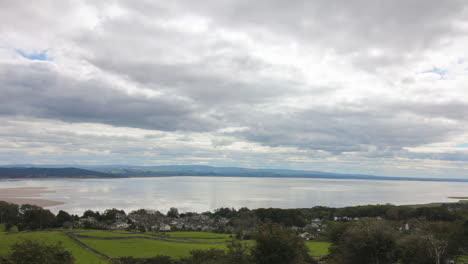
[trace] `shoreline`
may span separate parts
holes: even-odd
[[[0,183],[3,181],[12,181],[35,180],[45,181],[48,180],[106,180],[127,179],[144,178],[142,179],[157,178],[182,177],[205,177],[228,178],[257,178],[294,179],[309,179],[342,180],[352,180],[375,181],[392,181],[415,182],[441,182],[464,183],[468,183],[468,179],[450,178],[430,178],[398,177],[377,176],[367,177],[354,176],[346,177],[308,176],[299,175],[289,176],[280,176],[276,175],[262,176],[254,176],[232,175],[165,175],[143,176],[134,175],[136,176],[98,177],[78,177],[74,178],[70,177],[59,177],[27,178],[0,178]]]
[[[49,207],[61,205],[63,205],[66,203],[62,202],[44,199],[35,199],[15,198],[0,198],[0,201],[2,201],[14,204],[20,205],[27,204],[34,205],[42,207]]]
[[[56,192],[46,187],[13,187],[11,188],[0,188],[0,201],[4,201],[10,203],[21,205],[26,204],[30,204],[39,206],[44,207],[48,207],[62,205],[66,203],[58,201],[40,198],[43,193],[51,193]]]
[[[32,180],[80,180],[99,179],[107,179],[105,178],[69,178],[63,177],[61,178],[0,178],[0,183],[3,182],[15,181]],[[110,179],[114,179],[116,178],[112,178]],[[30,187],[33,188],[35,187]]]

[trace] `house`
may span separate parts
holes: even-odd
[[[314,237],[313,235],[307,232],[305,232],[300,234],[299,233],[299,237],[303,239],[308,240],[313,239]]]
[[[130,225],[124,221],[120,219],[119,218],[116,222],[112,223],[109,227],[109,229],[114,230],[120,230],[128,228]]]
[[[159,230],[164,232],[171,231],[171,226],[167,224],[162,224],[159,226]]]

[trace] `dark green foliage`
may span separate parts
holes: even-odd
[[[66,251],[60,243],[55,245],[49,245],[33,241],[27,240],[26,241],[16,244],[12,246],[12,252],[8,258],[12,263],[17,264],[74,264],[74,259],[72,255],[69,251]]]
[[[135,258],[131,257],[122,257],[117,259],[112,262],[114,264],[176,264],[177,262],[178,261],[172,259],[168,256],[164,256],[161,255],[150,258],[144,259]]]
[[[21,230],[32,230],[50,228],[56,226],[56,220],[55,215],[48,210],[42,208],[38,206],[25,204],[20,207],[20,222],[17,227]]]
[[[12,225],[16,225],[19,221],[19,217],[20,215],[19,210],[19,206],[15,204],[8,203],[3,201],[0,201],[0,223],[3,223]]]
[[[117,215],[126,215],[124,210],[120,210],[113,208],[114,209],[109,209],[105,210],[101,217],[101,220],[108,221],[114,221],[117,219]]]
[[[195,250],[191,252],[190,263],[193,264],[203,264],[214,263],[212,264],[219,263],[224,263],[225,258],[225,252],[222,250],[214,249],[211,249],[207,250]]]
[[[328,228],[326,234],[327,237],[330,242],[337,244],[343,236],[343,235],[347,229],[352,223],[348,222],[330,222],[328,226]]]
[[[241,243],[239,240],[234,240],[229,241],[227,244],[228,249],[226,253],[226,259],[225,263],[228,264],[235,264],[239,263],[246,264],[254,263],[253,260],[252,255],[250,254],[251,249],[245,244]]]
[[[332,256],[337,263],[350,264],[360,263],[373,264],[391,264],[397,262],[397,243],[396,245],[397,235],[395,229],[386,222],[381,220],[368,219],[354,224],[347,229],[344,233],[336,246],[332,248]]]
[[[269,222],[279,224],[286,226],[297,226],[302,227],[306,225],[307,223],[306,219],[301,209],[283,209],[269,208],[267,209],[261,208],[254,210],[254,212],[258,219],[262,221],[267,223]]]
[[[398,253],[401,264],[421,264],[434,263],[433,259],[432,259],[428,253],[428,246],[427,241],[422,237],[418,235],[410,235],[405,237],[398,241]]]
[[[411,215],[412,211],[414,211],[414,209],[409,207],[401,206],[390,206],[392,207],[388,207],[385,213],[384,218],[388,219],[389,220],[402,220],[409,219]]]
[[[142,233],[146,232],[146,228],[142,225],[138,226],[138,231],[140,231]]]
[[[266,225],[263,230],[257,233],[255,238],[256,240],[256,245],[252,251],[255,263],[260,264],[289,264],[312,263],[313,261],[308,253],[308,249],[302,239],[288,229],[277,225]]]
[[[56,217],[57,225],[57,226],[62,227],[65,222],[68,222],[73,220],[72,216],[68,213],[62,210],[60,210]]]
[[[168,217],[177,218],[179,217],[179,213],[177,208],[171,207],[169,211],[168,211],[166,216]]]
[[[0,264],[15,264],[9,259],[7,258],[9,257],[0,257]]]
[[[391,205],[368,205],[364,206],[357,206],[341,208],[336,210],[335,216],[342,217],[376,217],[384,217],[389,209],[396,207],[397,206]]]
[[[85,218],[92,217],[98,220],[102,217],[101,216],[99,212],[97,210],[96,212],[91,210],[86,210],[83,214],[82,218]]]
[[[455,216],[454,214],[450,212],[448,208],[443,206],[439,206],[441,207],[424,207],[418,208],[414,210],[411,215],[414,218],[425,218],[426,220],[433,221],[451,221],[455,220]]]

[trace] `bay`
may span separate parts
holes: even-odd
[[[447,197],[454,196],[468,196],[468,183],[458,182],[432,182],[410,181],[313,179],[295,178],[256,178],[234,177],[198,177],[179,176],[175,177],[108,179],[58,179],[36,180],[4,181],[0,182],[0,188],[44,187],[53,192],[43,192],[37,198],[63,202],[63,205],[48,207],[54,212],[65,210],[71,213],[81,214],[88,209],[102,211],[109,208],[123,209],[127,212],[142,208],[159,210],[164,213],[171,207],[176,207],[181,212],[193,211],[202,212],[222,207],[275,208],[308,208],[316,206],[342,207],[347,206],[390,203],[395,205],[410,204],[418,204],[436,202],[451,202],[456,201]]]

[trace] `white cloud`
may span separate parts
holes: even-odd
[[[120,163],[156,164],[185,163],[261,167],[281,167],[389,175],[424,175],[428,173],[445,176],[448,172],[463,175],[468,156],[465,150],[453,147],[468,142],[468,91],[466,87],[468,72],[467,4],[463,1],[399,1],[380,3],[369,1],[286,2],[280,1],[115,1],[110,2],[78,1],[68,2],[44,1],[37,5],[24,1],[5,2],[0,5],[0,118],[5,125],[1,126],[0,156],[5,163],[39,162],[113,164]],[[29,53],[47,52],[48,61],[32,61],[19,55],[17,49]]]

